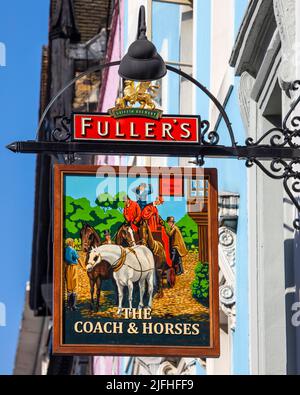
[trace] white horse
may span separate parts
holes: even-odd
[[[100,264],[102,260],[108,262],[111,266],[114,272],[113,275],[116,281],[118,292],[119,301],[118,310],[118,314],[121,314],[122,308],[124,286],[127,286],[129,295],[129,308],[132,309],[133,289],[133,283],[139,282],[140,298],[138,308],[141,309],[144,307],[143,299],[145,291],[145,282],[147,282],[149,295],[148,308],[151,309],[153,296],[153,286],[155,267],[153,255],[151,251],[146,246],[138,245],[128,248],[117,245],[108,244],[95,248],[91,250],[89,257],[87,268],[88,271],[93,269],[95,265]]]

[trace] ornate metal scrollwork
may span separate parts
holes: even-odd
[[[216,146],[219,142],[220,138],[219,134],[215,131],[210,131],[210,125],[209,121],[205,120],[204,119],[201,123],[200,128],[201,126],[201,142],[203,145],[207,145]]]
[[[283,148],[284,147],[296,148],[300,148],[300,138],[297,142],[297,140],[300,136],[300,116],[295,116],[291,117],[296,108],[300,102],[300,95],[291,107],[291,108],[284,119],[282,124],[282,128],[273,128],[268,131],[261,137],[256,141],[251,137],[246,140],[246,146],[259,146],[265,141],[269,138],[268,143],[263,145],[267,146]],[[291,88],[294,92],[300,88],[300,80],[293,83]],[[292,128],[292,130],[288,125],[290,119],[290,124]]]
[[[52,134],[52,139],[57,142],[65,142],[69,140],[71,136],[71,132],[70,127],[71,120],[67,116],[63,116],[56,119],[60,121],[61,126],[57,127],[52,131],[51,136]]]
[[[289,162],[282,159],[275,159],[269,163],[269,169],[258,160],[254,158],[251,158],[246,161],[246,167],[252,167],[255,163],[265,174],[274,179],[282,179],[284,188],[288,196],[298,211],[300,212],[300,205],[297,199],[293,193],[300,193],[300,159],[291,160]],[[293,225],[296,230],[300,231],[300,218],[294,220]],[[298,166],[299,170],[296,170]]]
[[[251,167],[255,164],[268,176],[274,179],[282,179],[284,188],[288,196],[298,211],[300,212],[300,205],[298,199],[294,194],[300,193],[300,158],[287,160],[275,158],[268,163],[268,167],[258,159],[253,157],[246,160],[246,166]],[[300,149],[300,116],[291,116],[300,102],[300,95],[295,101],[283,121],[282,128],[273,128],[268,131],[260,138],[256,141],[252,138],[248,138],[246,141],[246,146],[266,146],[282,148],[286,147],[296,149]],[[295,81],[292,85],[291,89],[296,92],[300,87],[300,81]],[[300,231],[300,218],[294,220],[293,225],[296,230]],[[269,139],[268,144],[264,144],[262,143],[268,139]]]
[[[58,126],[52,130],[51,135],[52,140],[56,142],[66,142],[70,141],[71,135],[71,131],[70,129],[71,119],[64,115],[59,117],[55,118],[55,123],[60,125]],[[75,162],[75,154],[73,153],[68,153],[63,155],[63,159],[66,165],[67,164],[71,164]]]

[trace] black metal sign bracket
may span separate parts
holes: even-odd
[[[256,141],[248,137],[244,145],[238,145],[235,138],[231,123],[224,107],[212,93],[197,80],[177,68],[167,65],[168,71],[175,73],[194,84],[216,105],[225,124],[230,141],[230,145],[223,145],[219,144],[221,136],[217,130],[211,130],[209,121],[201,120],[200,142],[198,146],[189,146],[185,144],[173,144],[163,143],[159,144],[123,142],[106,142],[102,144],[98,142],[79,142],[71,141],[70,116],[61,116],[61,125],[52,130],[51,137],[48,141],[33,140],[13,142],[6,147],[14,152],[42,154],[73,154],[77,153],[123,155],[152,155],[186,157],[192,157],[197,158],[192,162],[199,167],[204,165],[204,158],[232,158],[245,160],[245,164],[249,168],[256,165],[268,176],[274,179],[283,180],[284,189],[299,212],[300,206],[297,196],[300,191],[300,117],[293,114],[300,102],[300,95],[294,102],[290,110],[283,121],[281,128],[272,128]],[[95,66],[82,73],[68,83],[64,88],[59,91],[46,108],[42,116],[38,127],[37,136],[52,105],[69,87],[82,77],[106,68],[120,65],[120,61]],[[295,81],[292,85],[292,90],[297,91],[300,87],[300,81]],[[300,219],[295,219],[293,225],[296,230],[300,230]]]

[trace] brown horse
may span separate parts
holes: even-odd
[[[163,279],[166,272],[169,273],[170,269],[167,263],[165,251],[163,244],[161,242],[154,239],[151,231],[146,221],[142,220],[140,223],[139,231],[140,237],[143,243],[150,249],[154,256],[155,266],[157,277],[158,298],[163,296]],[[171,287],[174,286],[174,282],[169,280],[169,284]]]
[[[134,233],[132,229],[128,223],[125,223],[121,225],[116,234],[115,241],[116,244],[125,247],[133,247],[136,243],[136,241]]]
[[[100,297],[102,280],[107,280],[113,278],[113,272],[111,266],[107,262],[103,261],[95,266],[92,270],[87,272],[90,284],[90,292],[91,296],[90,309],[93,310],[94,306],[94,294],[95,284],[97,289],[96,310],[97,311],[99,310],[100,302]],[[91,226],[89,224],[85,223],[80,232],[81,239],[82,245],[82,250],[86,253],[85,266],[86,266],[88,262],[91,249],[97,247],[101,245],[101,240],[98,234],[95,229]]]
[[[96,285],[97,292],[96,307],[96,311],[99,311],[101,288],[102,280],[112,279],[115,286],[116,292],[116,301],[118,297],[117,292],[117,288],[114,282],[113,275],[113,271],[111,266],[106,261],[102,261],[97,265],[94,266],[92,270],[87,272],[90,284],[91,303],[90,305],[92,311],[94,307],[94,290]],[[82,250],[86,253],[85,266],[86,266],[89,260],[89,256],[91,249],[97,247],[101,245],[101,240],[98,234],[95,229],[91,226],[89,224],[85,223],[80,232],[81,239],[82,243]],[[125,223],[121,225],[117,233],[116,238],[116,244],[121,245],[125,247],[132,247],[135,243],[134,237],[130,225]]]
[[[87,223],[85,223],[82,228],[80,232],[81,239],[82,243],[82,250],[87,253],[91,248],[100,246],[101,245],[101,241],[100,237],[94,228]]]

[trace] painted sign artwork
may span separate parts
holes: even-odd
[[[217,234],[217,178],[215,169],[169,168],[155,168],[55,165],[55,195],[54,244],[55,257],[54,278],[54,353],[61,354],[208,356],[219,357]]]

